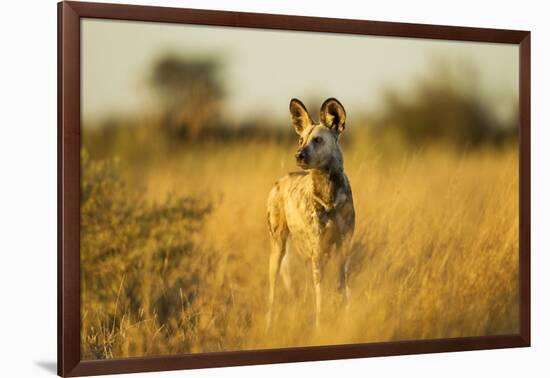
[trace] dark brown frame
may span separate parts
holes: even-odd
[[[382,356],[530,346],[530,31],[522,31],[339,19],[156,7],[75,2],[60,2],[58,6],[58,375],[63,376],[77,376],[259,364]],[[80,258],[79,254],[80,180],[80,18],[96,18],[288,30],[467,41],[504,43],[519,45],[520,117],[519,138],[520,154],[519,175],[520,179],[519,276],[520,303],[519,310],[519,334],[358,344],[211,353],[103,360],[80,360]]]

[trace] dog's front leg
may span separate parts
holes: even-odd
[[[343,301],[344,301],[346,310],[349,310],[350,300],[350,288],[349,283],[350,269],[352,262],[352,232],[344,233],[341,228],[342,235],[343,233],[344,235],[341,242],[338,247],[339,249],[338,254],[340,257],[339,267],[340,271],[340,292],[341,292]],[[344,224],[342,219],[338,219],[336,223],[338,225]]]
[[[349,298],[350,294],[349,283],[349,272],[350,258],[344,249],[341,253],[339,271],[340,269],[340,280],[339,287],[346,309],[349,307]]]
[[[269,288],[268,307],[268,311],[266,317],[266,331],[269,331],[271,327],[273,307],[274,303],[275,295],[275,291],[277,284],[277,280],[279,275],[281,264],[285,251],[285,245],[286,241],[285,238],[279,238],[273,235],[271,242],[271,251],[269,261]]]
[[[320,256],[314,254],[311,261],[312,265],[312,274],[315,293],[315,305],[316,303],[315,312],[315,324],[317,330],[320,326],[320,319],[322,307],[322,301],[321,278],[321,269]]]

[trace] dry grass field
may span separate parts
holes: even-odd
[[[273,331],[264,333],[267,297],[268,237],[266,222],[266,195],[276,179],[296,168],[292,157],[295,146],[269,141],[251,141],[189,143],[168,152],[148,155],[149,159],[91,159],[83,152],[82,239],[82,357],[88,359],[315,345],[503,334],[518,331],[518,175],[516,149],[483,147],[466,152],[434,147],[392,154],[373,148],[368,139],[344,134],[345,168],[352,185],[357,216],[349,309],[343,312],[336,291],[329,291],[321,328],[316,331],[313,326],[313,297],[309,271],[300,259],[291,259],[293,286],[289,292],[282,285],[277,293]],[[326,288],[336,287],[336,282],[324,282]]]

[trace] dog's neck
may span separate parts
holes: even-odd
[[[339,190],[345,187],[346,183],[343,167],[343,163],[341,159],[333,159],[327,166],[326,168],[320,169],[311,169],[310,173],[313,185],[313,195],[322,207],[327,211],[329,211],[337,205],[338,195]]]

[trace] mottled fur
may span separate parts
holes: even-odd
[[[342,105],[335,99],[325,100],[321,108],[320,123],[314,123],[305,107],[299,100],[293,99],[290,103],[290,110],[293,126],[300,137],[299,146],[296,156],[297,164],[304,170],[286,175],[277,181],[268,196],[267,209],[268,221],[271,243],[271,251],[269,265],[269,307],[267,317],[267,327],[270,327],[275,291],[282,261],[285,255],[287,239],[291,238],[293,249],[310,260],[315,291],[316,309],[316,325],[319,325],[322,302],[321,281],[325,262],[331,258],[336,258],[339,264],[340,278],[340,287],[346,300],[349,294],[348,280],[349,246],[354,229],[355,217],[351,187],[343,168],[343,157],[337,142],[340,134],[345,128],[346,113]]]

